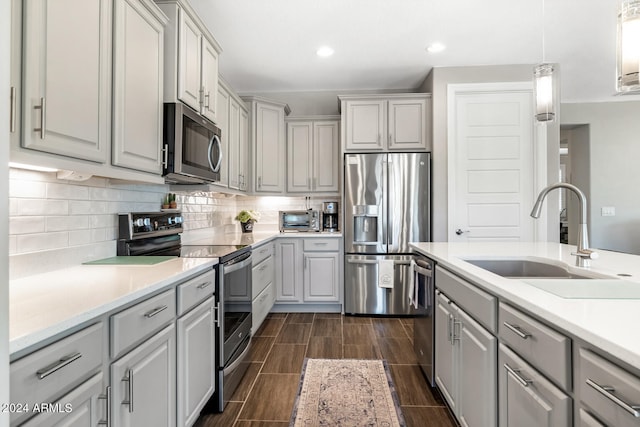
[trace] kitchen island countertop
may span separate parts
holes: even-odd
[[[532,243],[489,242],[457,243],[434,242],[430,243],[411,243],[413,248],[431,258],[444,267],[466,278],[492,294],[531,313],[562,330],[585,341],[633,367],[640,368],[640,343],[638,329],[640,325],[640,299],[564,298],[538,288],[522,280],[505,278],[466,262],[463,258],[525,258],[566,265],[570,271],[578,273],[587,271],[635,283],[640,287],[640,256],[601,250],[597,250],[600,257],[592,261],[589,269],[575,267],[575,257],[570,254],[576,250],[575,246],[548,242]]]

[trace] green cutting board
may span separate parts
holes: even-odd
[[[154,265],[171,259],[178,258],[175,256],[118,256],[82,263],[88,265]]]

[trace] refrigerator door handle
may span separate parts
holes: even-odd
[[[378,260],[359,260],[347,259],[347,263],[354,264],[378,264]],[[396,260],[395,262],[394,260],[394,265],[410,265],[412,261],[408,261]]]

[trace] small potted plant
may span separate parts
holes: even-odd
[[[169,200],[170,208],[172,209],[176,209],[177,207],[176,197],[175,193],[169,193]]]
[[[164,209],[169,209],[170,207],[170,194],[166,194],[163,198],[161,205],[161,208]]]
[[[253,224],[258,221],[259,217],[258,213],[252,210],[242,210],[236,215],[235,219],[241,223],[242,231],[244,233],[249,233],[253,231]]]

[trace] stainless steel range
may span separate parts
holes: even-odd
[[[249,365],[248,354],[250,349],[252,317],[251,308],[252,255],[250,246],[209,245],[182,245],[180,236],[183,220],[180,212],[145,212],[123,214],[119,214],[119,237],[117,247],[117,256],[171,255],[190,258],[220,258],[216,270],[215,305],[216,313],[216,353],[217,379],[216,390],[208,408],[221,412],[240,382]]]

